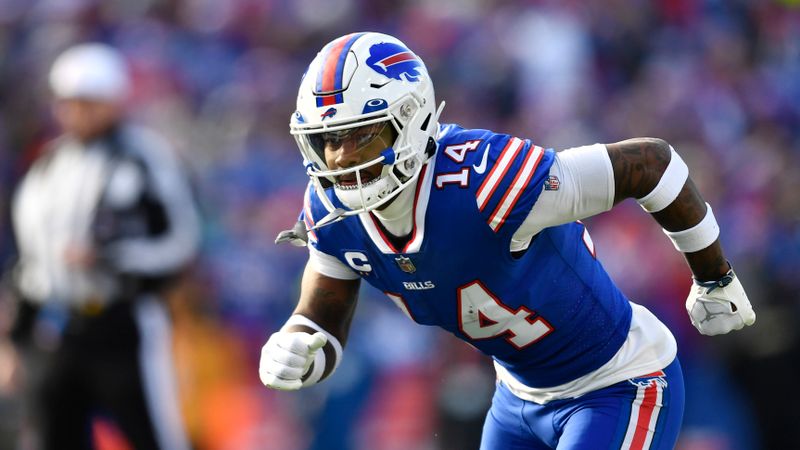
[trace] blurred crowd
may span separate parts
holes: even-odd
[[[682,306],[690,285],[690,271],[656,224],[633,203],[587,221],[601,261],[632,300],[649,306],[676,334],[687,381],[687,409],[679,448],[696,450],[800,448],[800,394],[791,386],[800,376],[800,3],[794,0],[606,0],[588,3],[575,0],[296,0],[1,0],[0,5],[0,262],[7,264],[14,255],[7,204],[16,182],[54,132],[45,74],[57,53],[76,42],[101,41],[118,47],[132,64],[134,89],[129,115],[166,135],[192,170],[205,221],[202,257],[173,296],[183,412],[198,449],[475,449],[493,386],[492,366],[472,349],[443,334],[411,323],[379,293],[365,287],[343,364],[333,378],[306,391],[292,394],[269,392],[258,384],[257,363],[260,346],[292,312],[306,251],[272,242],[277,233],[295,223],[306,179],[288,124],[300,78],[318,48],[336,36],[363,29],[397,35],[428,64],[438,99],[448,102],[441,120],[518,135],[555,149],[640,136],[660,137],[671,143],[687,162],[701,193],[715,208],[724,248],[747,289],[759,318],[755,327],[726,337],[703,338],[691,326]],[[18,428],[11,391],[25,376],[0,370],[0,440]],[[96,428],[100,440],[110,432]]]

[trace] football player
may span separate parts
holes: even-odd
[[[339,364],[356,303],[361,278],[382,291],[413,321],[444,328],[493,358],[498,380],[493,402],[484,424],[481,449],[673,448],[678,436],[684,404],[683,379],[672,334],[649,310],[626,299],[596,258],[593,244],[581,219],[606,211],[624,199],[633,198],[655,219],[687,261],[694,275],[686,305],[691,322],[702,334],[717,335],[755,323],[755,315],[740,282],[724,256],[718,240],[719,230],[711,207],[700,196],[680,155],[662,139],[644,138],[573,148],[556,153],[529,140],[485,130],[440,123],[432,82],[422,60],[395,37],[376,33],[353,33],[327,44],[311,63],[302,81],[290,127],[299,145],[310,180],[298,224],[277,239],[310,246],[298,307],[280,330],[272,335],[262,349],[259,377],[267,387],[289,391],[312,385],[331,375]]]

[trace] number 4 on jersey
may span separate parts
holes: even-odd
[[[459,324],[461,330],[465,335],[474,340],[488,339],[505,335],[505,339],[516,348],[521,349],[538,341],[554,330],[552,326],[534,312],[522,306],[515,311],[495,297],[486,287],[476,280],[460,288],[458,292]]]

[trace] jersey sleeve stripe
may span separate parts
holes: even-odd
[[[529,152],[523,164],[522,168],[517,174],[513,181],[496,208],[489,218],[488,222],[493,231],[497,232],[503,224],[524,191],[533,176],[535,170],[542,158],[544,153],[542,147],[534,146],[533,151]]]
[[[523,144],[523,141],[517,138],[512,138],[501,152],[498,159],[481,185],[478,189],[476,195],[478,208],[482,212],[489,200],[511,165]]]
[[[315,222],[311,213],[310,200],[310,192],[312,188],[311,184],[309,183],[305,192],[304,198],[303,213],[303,219],[307,229],[309,230],[308,233],[309,238],[314,242],[317,242],[318,239],[315,231],[310,229],[314,227]]]

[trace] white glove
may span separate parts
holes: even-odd
[[[756,315],[738,278],[731,269],[727,274],[718,281],[708,282],[699,282],[695,280],[686,302],[686,308],[692,323],[702,334],[710,336],[727,333],[733,330],[738,330],[755,322]]]
[[[311,334],[304,332],[297,332],[279,331],[272,334],[262,349],[259,370],[259,375],[262,382],[267,387],[280,390],[299,390],[303,385],[301,378],[305,375],[315,358],[316,353],[327,343],[327,338],[324,333],[318,332]]]

